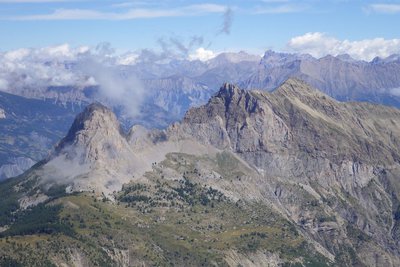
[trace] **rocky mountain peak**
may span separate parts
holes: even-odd
[[[392,138],[382,134],[382,130],[389,126],[377,123],[384,119],[391,118],[396,121],[394,114],[399,114],[397,110],[381,107],[373,116],[371,110],[377,108],[368,104],[347,104],[339,102],[313,88],[306,83],[296,78],[290,78],[271,93],[259,91],[247,91],[226,83],[207,105],[189,110],[184,118],[185,130],[202,142],[209,143],[219,148],[229,148],[241,153],[253,151],[264,151],[268,153],[272,151],[278,151],[280,147],[290,147],[301,154],[306,147],[308,154],[319,155],[323,154],[335,161],[339,161],[345,158],[352,159],[362,159],[366,161],[376,162],[393,161],[398,158],[397,145],[397,138]],[[390,130],[384,130],[395,136],[399,130],[396,124],[390,124]],[[381,145],[374,143],[369,144],[370,137],[381,141]],[[334,136],[338,140],[322,138],[320,136]],[[372,116],[377,122],[372,124],[369,120]],[[258,162],[255,156],[253,162]],[[363,144],[368,143],[368,148]]]
[[[294,77],[290,77],[281,85],[273,91],[273,94],[286,97],[292,98],[317,97],[325,99],[330,97],[322,93],[316,89],[312,87],[303,81],[299,79]]]
[[[77,115],[66,137],[62,140],[58,146],[58,148],[61,148],[68,144],[76,143],[79,135],[83,135],[87,138],[92,137],[103,134],[109,135],[111,131],[122,135],[122,132],[119,122],[114,113],[108,108],[100,103],[96,102],[87,106],[81,113]]]
[[[301,80],[295,77],[290,77],[280,85],[275,91],[281,91],[286,90],[289,88],[298,90],[301,89],[308,88],[312,88],[308,84]],[[311,90],[315,90],[317,89],[313,89]],[[299,87],[301,88],[296,88]]]
[[[41,171],[42,183],[50,184],[55,183],[66,185],[73,191],[87,190],[99,192],[109,192],[121,188],[123,182],[127,182],[130,176],[128,174],[129,164],[128,160],[132,158],[132,151],[121,128],[116,116],[110,109],[99,103],[94,103],[87,106],[75,119],[66,137],[62,139],[48,159]],[[83,178],[88,176],[90,172],[90,178]]]
[[[203,107],[208,110],[208,114],[212,116],[212,114],[220,116],[222,118],[228,118],[230,117],[239,119],[240,118],[247,116],[248,113],[252,113],[256,110],[257,106],[257,100],[254,96],[250,91],[240,89],[239,87],[233,84],[225,83],[223,85],[215,96],[211,98],[208,104]],[[197,115],[191,113],[196,112],[196,108],[191,110],[189,110],[185,117],[197,117]]]
[[[354,62],[358,61],[349,55],[350,54],[344,53],[346,54],[341,54],[336,56],[336,58],[345,62]]]
[[[223,85],[218,92],[216,96],[219,97],[232,99],[233,98],[236,96],[240,95],[242,90],[237,86],[233,84],[228,83],[224,83]]]

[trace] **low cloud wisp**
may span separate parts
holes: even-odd
[[[231,29],[233,21],[233,12],[231,8],[229,6],[225,11],[223,15],[223,21],[222,26],[218,33],[219,34],[225,34],[229,35],[231,33]]]
[[[125,74],[118,68],[113,59],[109,62],[109,55],[106,50],[105,54],[88,55],[81,60],[78,65],[79,71],[93,78],[99,89],[99,98],[113,106],[121,106],[128,117],[135,117],[139,115],[141,106],[145,97],[145,91],[140,81],[133,73]]]
[[[121,64],[117,63],[122,59],[117,56],[113,48],[107,44],[102,44],[93,49],[85,46],[73,48],[66,44],[62,45],[35,49],[20,49],[8,52],[0,53],[0,90],[14,93],[31,97],[35,97],[36,94],[40,96],[40,92],[47,92],[49,87],[72,87],[79,91],[87,87],[95,86],[99,88],[97,97],[102,101],[113,106],[121,106],[128,116],[133,117],[138,115],[142,103],[145,97],[145,91],[142,85],[133,73],[126,74],[120,70]],[[53,94],[58,94],[56,90]]]

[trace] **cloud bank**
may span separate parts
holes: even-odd
[[[205,49],[206,48],[201,47],[197,49],[196,49],[194,53],[189,55],[189,60],[195,60],[206,61],[211,59],[218,55],[213,52],[213,51]]]
[[[320,32],[305,33],[304,35],[295,37],[290,40],[287,45],[287,50],[299,53],[308,53],[315,57],[322,57],[329,54],[334,56],[342,54],[348,54],[354,58],[360,60],[370,61],[377,56],[383,58],[385,58],[391,55],[400,53],[400,39],[386,39],[382,38],[366,39],[358,41],[340,40]]]
[[[132,73],[128,76],[119,68],[135,60],[134,54],[122,55],[116,55],[114,49],[107,43],[98,45],[95,49],[84,46],[73,48],[66,44],[61,45],[35,49],[21,49],[0,53],[0,90],[16,94],[30,96],[42,95],[41,93],[48,93],[49,87],[72,87],[79,91],[89,87],[94,86],[98,88],[96,97],[100,100],[113,106],[121,106],[126,115],[132,117],[139,115],[139,110],[145,95],[143,87],[137,78]],[[54,89],[54,96],[57,97],[58,91]]]
[[[91,85],[91,81],[83,74],[79,75],[72,72],[68,67],[68,62],[72,62],[89,52],[89,48],[84,46],[73,48],[66,44],[62,45],[35,49],[21,49],[0,53],[0,90],[5,91],[11,90],[15,91],[34,86],[39,90],[49,86],[64,86],[74,84],[80,86],[86,86]]]

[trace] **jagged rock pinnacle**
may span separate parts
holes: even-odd
[[[61,140],[61,141],[57,147],[57,151],[66,145],[71,144],[77,142],[79,135],[83,135],[86,140],[95,135],[105,134],[106,135],[110,135],[110,132],[115,132],[121,134],[123,133],[121,129],[120,125],[114,113],[108,108],[100,103],[96,102],[87,106],[81,113],[77,115],[68,133],[65,138]]]
[[[233,84],[228,83],[224,83],[217,94],[217,96],[222,97],[220,96],[232,98],[235,95],[239,95],[242,90],[237,86]]]

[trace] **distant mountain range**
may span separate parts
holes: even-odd
[[[182,120],[163,130],[150,130],[136,124],[128,131],[123,130],[115,114],[108,108],[98,103],[87,106],[75,119],[68,132],[49,155],[22,175],[0,183],[0,193],[3,197],[0,206],[0,265],[40,266],[44,261],[47,265],[112,266],[357,266],[400,266],[400,110],[392,107],[361,102],[341,103],[298,79],[289,79],[272,92],[242,89],[227,83],[204,105],[190,109]]]
[[[80,106],[97,101],[113,108],[125,129],[134,124],[141,124],[148,128],[165,128],[172,122],[180,120],[189,108],[205,104],[224,82],[237,84],[246,89],[260,89],[270,91],[275,89],[290,77],[300,78],[332,97],[341,101],[363,101],[400,107],[400,56],[393,55],[385,59],[376,58],[370,62],[354,60],[349,55],[329,56],[318,59],[308,55],[281,53],[267,51],[262,58],[245,52],[233,53],[223,53],[207,61],[171,60],[137,60],[128,65],[122,65],[115,61],[97,62],[89,57],[63,58],[52,61],[48,58],[42,61],[36,59],[17,64],[11,69],[0,65],[0,88],[10,94],[0,102],[0,130],[8,135],[20,136],[20,132],[4,123],[13,120],[27,121],[31,128],[23,134],[37,133],[39,139],[50,138],[46,150],[54,144],[55,138],[59,138],[65,131],[65,121],[47,111],[50,105],[64,113],[69,123],[79,110]],[[43,147],[39,149],[25,143],[16,143],[14,148],[18,153],[8,153],[9,141],[2,138],[0,145],[5,149],[0,151],[3,155],[0,159],[0,179],[18,173],[37,160],[43,152]],[[19,117],[18,112],[25,113],[26,104],[13,106],[7,105],[8,99],[12,95],[16,95],[24,98],[13,98],[22,103],[27,103],[32,99],[41,100],[34,102],[41,114],[50,118],[48,124],[54,123],[53,134],[42,134],[42,125],[24,117]],[[23,164],[14,164],[19,157],[24,157]],[[6,116],[13,113],[17,114],[11,118]],[[133,106],[134,112],[129,112]],[[28,136],[25,142],[30,142]]]
[[[74,102],[99,100],[114,105],[120,104],[111,101],[100,91],[98,87],[107,87],[99,81],[98,71],[112,82],[117,83],[124,79],[128,81],[131,76],[137,78],[140,82],[136,84],[132,83],[130,90],[138,90],[134,87],[143,87],[146,92],[142,105],[151,103],[163,109],[171,115],[180,118],[191,105],[198,105],[205,102],[212,94],[216,92],[222,83],[227,82],[238,84],[247,89],[261,89],[270,91],[276,88],[290,77],[297,77],[311,84],[320,90],[337,99],[345,101],[359,100],[385,104],[399,106],[400,70],[400,55],[392,55],[385,59],[377,58],[369,62],[352,59],[349,55],[327,56],[318,59],[306,54],[298,54],[280,53],[268,50],[262,58],[245,52],[233,53],[222,53],[207,61],[191,61],[184,59],[152,61],[146,60],[135,61],[128,65],[120,65],[116,62],[95,62],[87,63],[88,59],[84,57],[53,62],[46,61],[38,64],[44,68],[54,69],[53,77],[42,76],[35,77],[25,69],[20,70],[8,70],[4,68],[0,78],[7,82],[8,86],[2,89],[10,93],[30,98],[48,98],[55,99],[60,102]],[[84,72],[83,67],[95,69],[99,65],[104,67],[99,71],[94,70]],[[57,72],[60,77],[61,81],[57,81]],[[30,61],[24,64],[35,64]]]
[[[349,55],[343,55],[335,57],[331,56],[327,56],[319,59],[314,58],[308,55],[302,55],[279,53],[271,51],[267,51],[261,61],[257,71],[249,78],[245,81],[241,83],[245,88],[257,88],[267,90],[272,90],[278,86],[284,81],[290,77],[296,77],[303,80],[329,95],[341,101],[365,101],[375,103],[380,103],[393,106],[400,107],[400,99],[399,95],[400,81],[400,57],[397,55],[393,55],[385,59],[376,58],[370,62],[353,60]]]
[[[170,60],[152,61],[146,60],[133,62],[129,65],[120,65],[116,62],[95,62],[87,63],[88,59],[84,57],[53,62],[46,61],[38,65],[44,68],[54,68],[51,78],[35,77],[24,69],[16,71],[4,69],[0,78],[7,81],[8,87],[2,89],[9,93],[31,98],[43,99],[48,98],[54,99],[60,102],[90,102],[96,100],[115,107],[122,104],[120,99],[112,100],[113,93],[104,91],[118,91],[124,81],[131,82],[130,90],[143,90],[143,99],[139,102],[141,106],[149,105],[158,107],[168,113],[168,117],[175,120],[181,118],[189,107],[205,103],[210,96],[217,91],[220,85],[225,82],[237,84],[246,89],[261,89],[270,91],[276,88],[290,77],[296,77],[305,81],[334,98],[343,101],[364,101],[395,106],[400,106],[400,56],[394,55],[384,59],[376,58],[370,62],[355,60],[348,55],[328,56],[318,59],[309,55],[299,54],[279,53],[269,50],[261,57],[242,52],[236,53],[222,53],[208,61]],[[102,84],[100,76],[114,84],[116,88],[109,85]],[[63,82],[55,80],[58,72]],[[135,77],[139,83],[130,81],[131,77]],[[157,123],[153,126],[162,127],[166,125]],[[96,70],[97,66],[102,66],[100,70]],[[84,68],[93,70],[85,72]],[[34,64],[30,62],[25,64]]]

